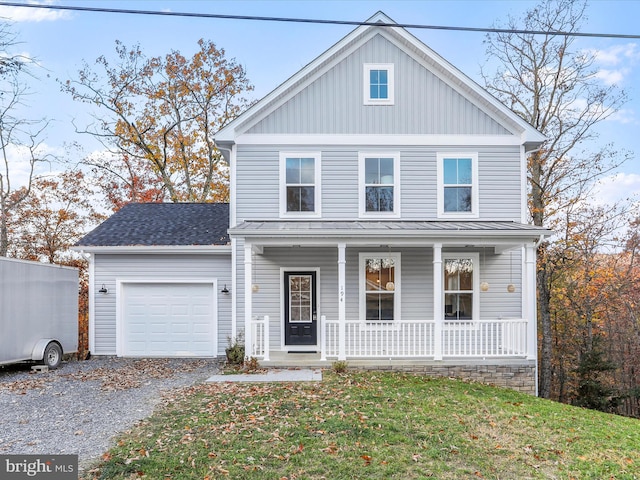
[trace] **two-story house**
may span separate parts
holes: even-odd
[[[77,245],[90,256],[92,277],[91,337],[93,353],[132,355],[217,355],[227,339],[243,332],[248,356],[255,356],[265,365],[329,365],[337,359],[368,368],[402,368],[442,375],[474,378],[535,393],[536,368],[536,246],[550,232],[527,224],[526,155],[540,146],[545,137],[416,38],[380,12],[353,31],[216,134],[215,141],[230,166],[231,197],[228,207],[228,239],[218,218],[203,239],[170,243],[171,233],[131,244],[127,224],[139,233],[149,221],[139,209],[160,207],[127,206]],[[184,205],[164,206],[164,221],[169,225],[178,218],[185,220]],[[206,230],[208,217],[193,213],[191,222]],[[173,327],[183,334],[182,343],[172,345]],[[180,324],[172,326],[172,310],[182,314]],[[175,291],[184,302],[166,300]],[[189,320],[190,312],[203,312],[196,321]],[[197,298],[186,298],[200,286]],[[146,301],[157,298],[163,306]]]

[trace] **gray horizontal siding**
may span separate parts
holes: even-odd
[[[283,317],[282,306],[283,290],[280,273],[281,268],[320,268],[318,315],[334,321],[338,319],[338,285],[337,248],[266,248],[263,255],[254,255],[255,276],[251,281],[259,284],[260,288],[258,293],[253,294],[253,316],[270,315],[270,344],[272,349],[281,349]],[[522,317],[521,302],[521,259],[520,250],[495,256],[489,249],[480,256],[480,280],[489,282],[489,291],[480,293],[480,319],[517,318]],[[433,320],[433,250],[429,248],[408,248],[396,249],[392,247],[391,252],[401,252],[401,318],[405,321]],[[346,320],[354,321],[359,319],[359,252],[376,252],[387,253],[388,249],[364,248],[346,248]],[[510,282],[510,274],[516,287],[516,293],[507,294],[507,286]],[[238,327],[242,330],[243,319],[238,317]],[[239,304],[238,312],[243,311],[243,304]],[[239,258],[238,264],[244,264]]]
[[[427,69],[419,59],[408,54],[387,38],[379,33],[334,66],[266,117],[248,129],[246,133],[263,134],[333,134],[453,134],[508,135],[510,132],[449,85],[437,74],[438,68],[431,64]],[[367,63],[393,63],[395,72],[395,104],[391,106],[372,106],[363,104],[363,65]]]
[[[377,148],[364,145],[354,147],[320,146],[313,147],[240,145],[237,157],[236,180],[237,187],[236,204],[238,222],[245,220],[277,219],[279,215],[279,152],[298,151],[321,152],[322,217],[326,219],[358,219],[358,152],[400,152],[401,177],[400,182],[402,220],[433,220],[437,218],[437,180],[436,157],[438,152],[478,152],[480,219],[520,221],[521,215],[520,151],[518,146],[487,147],[471,146],[463,148],[442,146],[418,147]]]
[[[137,278],[147,278],[154,279],[163,278],[175,280],[182,279],[196,279],[200,278],[217,279],[219,290],[226,284],[231,289],[231,255],[113,255],[95,254],[95,313],[94,322],[95,342],[93,354],[100,355],[114,355],[116,351],[116,279]],[[231,311],[232,303],[231,296],[218,292],[218,352],[224,352],[227,342],[227,338],[231,333]],[[96,291],[104,284],[109,293],[105,295]]]

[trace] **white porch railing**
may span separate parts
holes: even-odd
[[[441,326],[440,338],[436,338],[436,322],[432,321],[369,323],[358,321],[346,321],[344,327],[344,354],[346,358],[434,358],[436,354],[436,346],[439,341],[442,358],[462,357],[471,358],[504,357],[522,357],[528,355],[527,344],[527,321],[522,319],[500,320],[485,321],[444,321]],[[321,320],[321,359],[339,358],[341,345],[340,322],[327,319],[323,316]],[[269,316],[254,319],[251,326],[251,348],[247,355],[269,360]]]
[[[416,357],[428,357],[433,356],[434,328],[435,322],[408,322],[366,323],[358,321],[347,321],[345,327],[345,353],[348,358],[379,357],[383,358]],[[337,357],[339,353],[339,321],[326,321],[324,325],[323,345],[326,350],[326,357]]]
[[[527,356],[527,321],[518,319],[516,320],[469,321],[444,321],[442,329],[442,355],[453,357],[490,357]]]
[[[260,319],[255,316],[251,324],[251,343],[247,357],[259,357],[266,361],[270,361],[269,330],[269,316],[267,315]]]

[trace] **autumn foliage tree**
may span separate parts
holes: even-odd
[[[544,0],[519,19],[509,18],[504,33],[489,34],[486,41],[489,65],[497,65],[490,75],[483,71],[485,83],[489,91],[547,137],[547,141],[528,157],[529,213],[534,224],[561,231],[579,219],[571,217],[579,211],[573,207],[587,201],[595,181],[620,165],[627,158],[606,145],[594,143],[598,136],[597,125],[615,113],[626,101],[626,94],[615,86],[604,85],[596,75],[595,54],[579,48],[573,43],[586,17],[586,2],[582,0]],[[550,397],[553,372],[554,336],[551,307],[555,281],[563,277],[563,264],[554,262],[565,257],[559,250],[566,244],[557,244],[549,252],[550,244],[542,243],[538,252],[538,310],[541,335],[539,393],[543,397]]]
[[[30,194],[26,195],[26,186],[18,190],[18,194],[24,195],[24,199],[11,211],[10,222],[12,226],[8,252],[12,257],[76,267],[79,271],[79,356],[83,357],[88,350],[88,280],[87,263],[84,258],[69,249],[87,232],[106,217],[96,208],[95,193],[82,170],[70,170],[58,174],[34,178],[30,187]]]
[[[95,195],[81,170],[63,172],[57,175],[44,176],[33,179],[31,193],[13,212],[12,222],[15,226],[11,239],[10,252],[14,257],[50,263],[67,264],[75,257],[70,249],[84,234],[105,218],[104,214],[100,213],[95,206]]]
[[[190,60],[175,50],[163,57],[147,58],[138,45],[130,49],[116,41],[117,64],[113,65],[103,56],[97,59],[95,71],[86,64],[76,79],[65,82],[61,87],[75,99],[96,107],[95,122],[82,130],[98,139],[108,150],[110,158],[89,158],[85,161],[94,168],[103,186],[113,194],[115,188],[125,195],[124,201],[169,200],[175,202],[195,202],[224,201],[228,199],[228,174],[220,153],[214,145],[213,134],[238,115],[250,103],[244,95],[253,89],[246,77],[243,67],[234,60],[225,59],[224,50],[217,48],[211,41],[199,40],[199,49]],[[120,200],[113,198],[111,202],[116,205]]]

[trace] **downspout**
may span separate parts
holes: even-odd
[[[538,337],[537,325],[537,275],[534,274],[536,289],[534,297],[533,312],[535,319],[535,324],[536,346],[537,344],[537,335]],[[539,359],[536,351],[535,376],[534,374],[535,384],[535,396],[537,397],[539,394],[539,376],[538,365]],[[544,235],[540,234],[539,239],[535,242],[533,250],[534,260],[534,266],[537,270],[537,254],[538,248],[544,239]]]
[[[226,148],[219,145],[215,145],[221,152],[228,164],[230,169],[229,176],[230,185],[229,192],[229,225],[234,227],[236,222],[235,201],[236,188],[235,183],[235,143],[230,148]],[[231,292],[231,339],[237,338],[237,283],[237,252],[237,240],[231,237],[231,283],[232,287]]]

